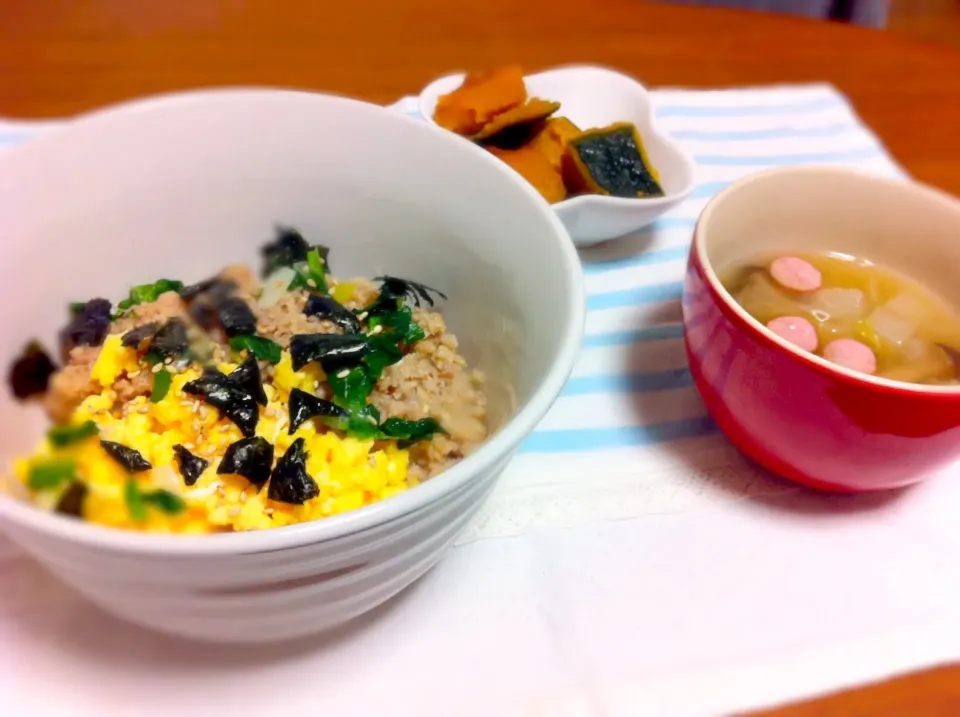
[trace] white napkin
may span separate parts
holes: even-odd
[[[401,597],[334,636],[259,651],[189,645],[151,635],[103,616],[20,557],[0,562],[0,714],[127,715],[207,714],[212,705],[225,714],[344,715],[716,715],[857,682],[960,654],[960,625],[953,612],[960,596],[960,532],[956,518],[960,492],[946,476],[908,491],[884,496],[839,497],[811,494],[754,469],[732,450],[707,418],[684,365],[678,298],[693,223],[707,200],[729,181],[767,166],[839,163],[886,175],[904,174],[837,91],[824,85],[698,92],[667,90],[653,92],[658,121],[694,154],[699,183],[690,200],[646,231],[582,253],[589,296],[585,347],[565,392],[506,472],[486,507],[439,566]],[[0,149],[50,126],[0,122]],[[394,108],[415,115],[416,102],[407,97]]]

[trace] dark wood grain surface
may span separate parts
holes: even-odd
[[[606,64],[632,73],[650,86],[722,87],[787,82],[829,81],[845,92],[898,159],[916,177],[960,195],[960,51],[879,31],[780,16],[646,3],[636,0],[553,0],[549,4],[527,0],[486,0],[482,3],[461,3],[445,0],[368,0],[361,3],[303,0],[6,0],[0,10],[0,115],[24,118],[56,117],[147,94],[213,85],[266,85],[326,90],[384,103],[414,92],[435,76],[456,69],[518,61],[531,71],[562,63],[585,62]],[[783,717],[960,715],[960,668],[946,667],[764,714]]]

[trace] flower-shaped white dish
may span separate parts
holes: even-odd
[[[632,122],[637,126],[652,164],[659,174],[665,196],[657,198],[624,198],[594,195],[582,195],[569,198],[552,205],[576,245],[588,245],[615,238],[640,229],[682,202],[691,192],[694,182],[694,161],[673,139],[656,127],[649,94],[642,84],[619,72],[596,66],[567,66],[529,75],[525,79],[528,95],[562,103],[556,116],[565,116],[582,129],[605,126],[615,122]],[[464,72],[440,77],[424,88],[419,97],[419,111],[426,120],[434,124],[433,116],[439,97],[458,88],[464,79]]]

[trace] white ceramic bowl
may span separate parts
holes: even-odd
[[[572,368],[583,328],[584,300],[579,261],[562,226],[539,195],[523,179],[482,150],[420,122],[368,104],[323,95],[269,90],[216,90],[148,99],[90,114],[8,153],[0,162],[0,306],[0,363],[6,366],[30,336],[52,343],[69,301],[101,295],[117,300],[132,285],[166,275],[195,281],[235,261],[259,262],[258,250],[280,221],[298,227],[309,239],[331,245],[331,269],[340,276],[390,274],[419,280],[449,294],[443,310],[469,361],[488,373],[491,416],[501,425],[477,452],[430,482],[373,506],[318,522],[259,532],[188,537],[138,534],[96,526],[42,512],[9,496],[0,496],[0,526],[15,541],[63,581],[115,616],[170,633],[214,641],[267,641],[288,639],[339,625],[385,601],[430,569],[477,509],[511,456],[556,398]],[[6,467],[14,456],[30,449],[46,427],[38,409],[26,409],[1,392],[0,459]]]
[[[649,95],[644,86],[631,77],[609,69],[593,66],[568,66],[526,76],[525,81],[529,96],[561,102],[557,115],[567,117],[583,130],[622,121],[635,123],[640,132],[652,164],[658,170],[665,196],[661,198],[623,198],[587,195],[570,198],[552,205],[576,245],[589,245],[621,236],[640,229],[679,204],[690,194],[694,185],[694,161],[677,143],[656,127]],[[465,75],[459,72],[439,78],[424,88],[419,97],[419,111],[425,119],[436,126],[433,117],[438,98],[460,86]]]

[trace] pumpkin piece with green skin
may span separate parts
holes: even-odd
[[[627,198],[663,197],[664,193],[656,171],[652,166],[643,145],[641,137],[635,125],[624,122],[601,128],[589,129],[568,140],[563,160],[563,179],[571,194],[591,194]]]

